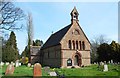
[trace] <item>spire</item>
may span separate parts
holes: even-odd
[[[71,21],[73,22],[74,21],[78,21],[78,16],[79,14],[75,6],[74,7],[74,8],[70,14],[71,14]]]

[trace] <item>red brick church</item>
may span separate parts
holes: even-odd
[[[66,26],[60,30],[52,34],[48,39],[43,45],[42,47],[31,48],[31,63],[39,62],[43,65],[45,66],[56,67],[70,67],[74,66],[79,67],[84,65],[85,66],[90,65],[90,43],[87,37],[81,27],[79,23],[79,19],[78,18],[79,14],[76,8],[74,6],[74,8],[70,14],[71,16],[71,24],[70,24],[67,26]]]

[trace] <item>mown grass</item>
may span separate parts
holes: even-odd
[[[65,68],[61,69],[59,68],[55,68],[54,71],[56,71],[60,74],[58,75],[71,76],[119,76],[120,70],[119,69],[120,65],[108,65],[109,69],[109,71],[107,72],[103,72],[103,68],[102,70],[103,67],[98,68],[98,65],[93,65],[89,66],[80,68],[70,68],[72,69]],[[15,70],[13,75],[11,76],[24,76],[26,78],[27,77],[31,77],[32,78],[33,74],[33,68],[32,67],[28,67],[24,65],[23,66],[17,67],[15,67]],[[7,66],[3,66],[2,69],[0,67],[0,73],[2,73],[3,77],[5,75],[5,71]],[[42,69],[42,76],[49,76],[46,72],[45,74],[43,67]],[[53,71],[52,68],[51,70]]]
[[[119,76],[120,70],[119,69],[119,65],[108,65],[109,71],[105,72],[104,73],[102,68],[104,67],[102,67],[98,68],[98,65],[93,65],[89,66],[81,68],[76,68],[66,69],[68,68],[60,69],[54,69],[57,70],[60,75],[71,76]]]

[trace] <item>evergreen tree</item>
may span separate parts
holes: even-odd
[[[2,60],[5,62],[9,62],[13,61],[14,62],[18,59],[19,55],[18,49],[17,46],[15,33],[12,31],[8,40],[4,46],[2,47],[3,49],[2,56]]]
[[[120,60],[120,45],[114,41],[112,41],[110,45],[112,50],[112,58],[114,62],[116,62],[120,61],[119,58]]]
[[[100,45],[97,50],[98,56],[98,60],[99,62],[102,61],[104,62],[105,60],[107,62],[111,60],[111,48],[109,44],[105,43],[104,43]]]

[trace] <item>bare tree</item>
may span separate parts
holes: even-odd
[[[0,29],[7,30],[17,30],[22,28],[22,25],[18,26],[16,24],[17,21],[23,20],[23,19],[25,16],[24,12],[22,12],[24,11],[19,8],[17,6],[16,8],[12,1],[8,0],[0,0],[0,19],[1,17],[0,22]]]

